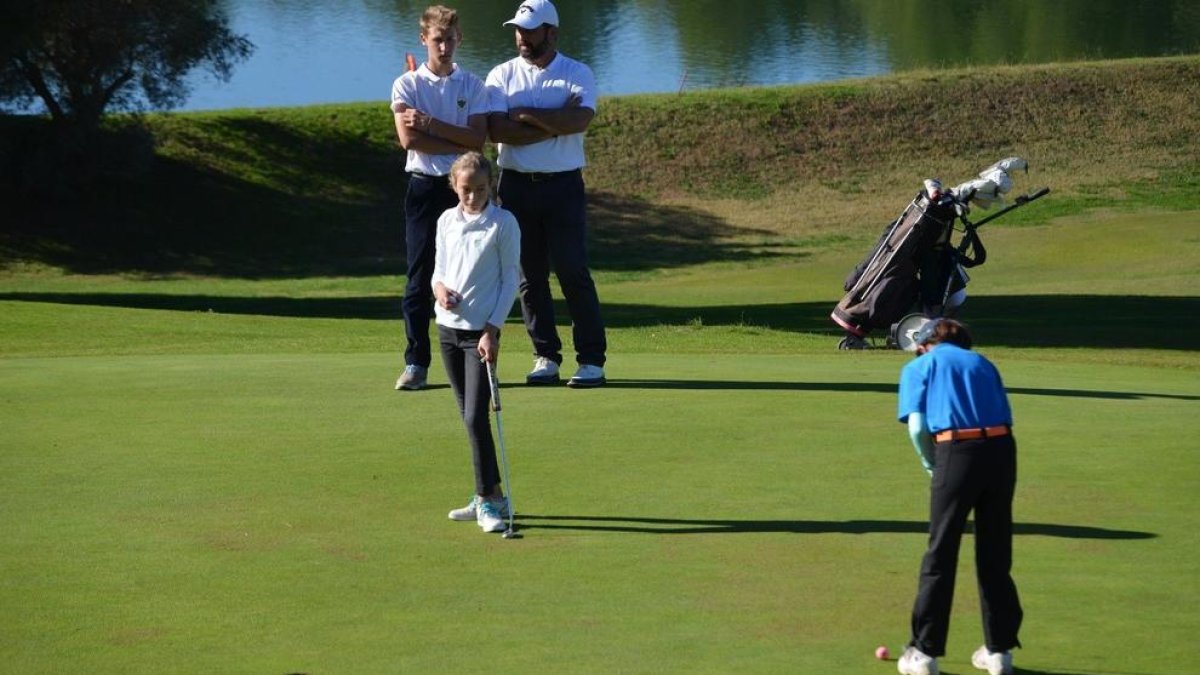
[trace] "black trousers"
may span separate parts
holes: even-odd
[[[586,243],[586,202],[583,178],[579,170],[545,176],[505,170],[500,181],[499,194],[503,207],[514,214],[521,229],[521,267],[520,296],[523,319],[533,344],[535,354],[562,363],[562,343],[557,331],[549,277],[552,268],[560,284],[572,322],[573,338],[577,363],[604,366],[606,359],[606,337],[596,287],[589,270]]]
[[[1012,503],[1016,480],[1016,445],[1013,436],[1009,435],[995,438],[938,443],[935,448],[935,466],[931,489],[929,542],[921,567],[918,592],[912,613],[912,644],[931,657],[945,654],[961,537],[969,514],[975,512],[975,558],[985,642],[990,651],[1003,652],[1019,645],[1018,634],[1023,616],[1015,584],[1011,578],[1012,548]]]
[[[407,279],[402,305],[407,342],[404,354],[405,364],[428,368],[431,362],[430,324],[433,316],[433,293],[431,284],[435,260],[436,223],[444,211],[457,205],[458,199],[445,177],[428,177],[410,173],[405,200]]]
[[[494,442],[490,425],[490,388],[485,364],[481,362],[476,348],[483,331],[459,330],[437,325],[441,353],[448,379],[457,401],[459,411],[464,423],[472,451],[477,496],[491,494],[492,490],[501,483]]]

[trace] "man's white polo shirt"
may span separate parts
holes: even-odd
[[[594,75],[587,65],[558,53],[544,70],[518,57],[497,66],[489,73],[486,82],[489,111],[507,113],[510,109],[525,107],[558,109],[563,107],[573,97],[577,98],[580,106],[596,111],[597,97]],[[587,165],[584,150],[584,133],[564,135],[528,145],[499,144],[498,165],[503,168],[524,172],[558,172],[578,169]]]
[[[458,126],[467,126],[469,117],[473,115],[482,115],[488,113],[488,102],[483,82],[476,76],[460,68],[455,63],[453,72],[445,77],[438,76],[423,64],[414,71],[407,72],[394,80],[391,97],[391,110],[396,114],[405,107],[417,109],[441,121]],[[458,154],[434,155],[410,149],[407,154],[406,171],[432,175],[446,175]]]

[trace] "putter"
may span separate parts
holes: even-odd
[[[497,434],[503,472],[503,481],[508,493],[508,527],[501,536],[505,539],[521,539],[522,535],[514,530],[513,521],[515,510],[515,503],[509,473],[504,441],[498,379],[495,372],[495,365],[489,361],[485,362],[489,383],[491,399],[491,406],[496,418]]]

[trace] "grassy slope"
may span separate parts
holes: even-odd
[[[1200,124],[1191,108],[1200,95],[1200,56],[1164,59],[929,72],[830,84],[605,99],[589,136],[593,255],[598,270],[644,270],[714,261],[744,261],[798,254],[851,240],[856,250],[893,216],[925,177],[936,174],[955,184],[1004,156],[1019,154],[1030,159],[1034,172],[1018,189],[1045,183],[1055,188],[1054,199],[1002,221],[1006,227],[1099,207],[1187,209],[1200,203],[1198,171]],[[367,104],[147,116],[145,121],[158,145],[158,156],[148,173],[112,179],[78,205],[13,196],[14,217],[0,232],[0,253],[7,259],[39,260],[83,271],[187,272],[248,277],[393,274],[400,271],[400,206],[404,180],[386,105]],[[12,119],[0,133],[11,142]]]

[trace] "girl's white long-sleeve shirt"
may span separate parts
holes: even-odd
[[[520,231],[516,218],[508,211],[490,202],[481,214],[465,214],[460,206],[447,210],[439,217],[435,243],[435,265],[431,283],[434,289],[439,282],[462,298],[454,308],[446,309],[435,303],[436,324],[451,328],[481,331],[488,323],[501,328],[512,307],[519,285]]]

